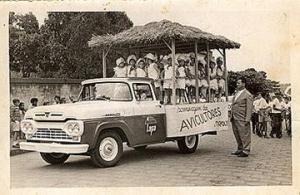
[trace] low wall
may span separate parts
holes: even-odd
[[[38,98],[38,105],[43,105],[44,102],[50,102],[50,104],[53,104],[55,95],[66,98],[67,102],[69,102],[69,96],[77,97],[79,93],[81,88],[80,84],[82,80],[74,79],[54,79],[32,78],[10,78],[10,102],[12,105],[12,100],[17,97],[20,101],[25,103],[26,110],[30,104],[30,99],[34,97]]]

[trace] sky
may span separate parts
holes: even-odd
[[[121,3],[115,4],[111,2],[105,5],[105,10],[114,10],[125,11],[132,22],[136,25],[143,25],[149,22],[166,19],[186,25],[197,27],[204,31],[219,35],[222,35],[241,44],[241,49],[226,50],[228,69],[235,71],[244,70],[248,68],[254,68],[257,70],[267,72],[268,78],[285,83],[289,83],[291,79],[290,77],[289,58],[289,15],[281,9],[267,9],[263,8],[257,9],[240,9],[229,7],[217,7],[204,2],[208,1],[187,1],[183,4],[182,2],[164,0],[154,4],[153,1],[140,1],[133,3]],[[47,16],[47,11],[42,9],[31,10],[41,24]],[[91,10],[97,12],[97,6]],[[23,10],[16,13],[25,13],[26,11]],[[99,10],[104,10],[102,6]]]

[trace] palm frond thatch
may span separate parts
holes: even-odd
[[[230,40],[222,36],[216,35],[209,33],[203,31],[197,28],[189,26],[185,26],[178,23],[165,20],[158,22],[151,22],[143,26],[135,26],[129,29],[119,33],[115,35],[93,36],[88,43],[90,47],[106,47],[111,45],[115,47],[145,46],[151,44],[162,44],[164,40],[168,42],[172,39],[178,40],[179,42],[192,43],[197,40],[200,43],[204,43],[208,42],[211,49],[224,48],[239,48],[240,44],[236,42]]]

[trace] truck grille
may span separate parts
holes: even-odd
[[[35,140],[39,140],[56,141],[72,141],[72,137],[67,134],[65,134],[67,133],[61,130],[63,129],[47,128],[38,128],[38,129],[31,138],[31,139]]]

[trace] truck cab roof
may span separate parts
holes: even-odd
[[[122,78],[118,78],[115,77],[111,78],[98,78],[85,80],[80,83],[83,85],[95,83],[104,82],[128,82],[126,83],[131,82],[129,83],[134,82],[145,82],[149,83],[153,81],[154,80],[150,78],[140,77],[132,77],[126,78],[128,77],[124,78],[126,77]]]

